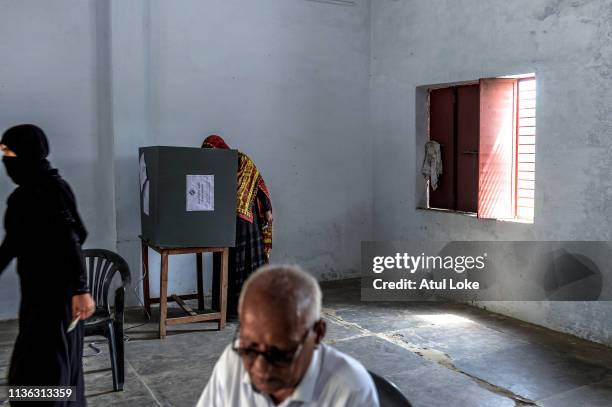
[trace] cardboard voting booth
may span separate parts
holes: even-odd
[[[163,247],[233,247],[235,243],[237,171],[238,159],[237,150],[208,149],[181,147],[154,146],[139,148],[141,229],[142,238],[152,245]]]

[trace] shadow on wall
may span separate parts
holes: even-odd
[[[545,289],[548,300],[567,301],[596,301],[601,297],[603,289],[603,278],[602,273],[598,266],[590,259],[584,255],[580,254],[573,254],[564,249],[559,249],[551,252],[550,255],[551,261],[542,281],[542,287]]]

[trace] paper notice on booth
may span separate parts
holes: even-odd
[[[186,175],[187,184],[186,193],[187,211],[214,211],[214,175]]]

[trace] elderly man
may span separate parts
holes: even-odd
[[[364,367],[354,359],[321,342],[326,332],[326,323],[320,318],[321,302],[321,292],[317,281],[310,275],[295,266],[268,266],[254,273],[245,283],[239,301],[240,326],[236,333],[233,343],[227,347],[216,364],[211,377],[198,402],[197,407],[268,406],[297,407],[344,407],[376,407],[380,404],[374,384]]]

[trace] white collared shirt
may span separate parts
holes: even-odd
[[[361,364],[351,357],[325,344],[320,344],[313,354],[311,363],[300,383],[291,396],[276,406],[269,396],[255,390],[251,383],[250,378],[239,356],[228,345],[215,366],[212,374],[198,402],[196,407],[337,407],[379,407],[379,402],[375,386],[369,374]]]

